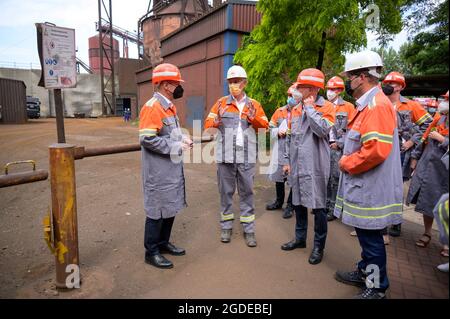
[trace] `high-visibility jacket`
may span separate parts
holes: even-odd
[[[375,87],[358,106],[355,114],[349,125],[349,129],[346,135],[341,165],[344,171],[341,175],[334,213],[336,217],[342,217],[343,223],[355,227],[366,229],[382,229],[392,224],[399,224],[402,220],[402,197],[403,193],[400,154],[396,115],[393,105],[379,88]]]
[[[291,168],[291,172],[287,180],[292,188],[293,201],[293,205],[301,205],[308,208],[317,209],[326,207],[327,188],[330,172],[330,158],[329,135],[331,128],[334,125],[335,117],[334,105],[322,97],[318,97],[315,103],[314,107],[310,106],[306,107],[299,105],[293,108],[286,141],[285,160],[285,164],[289,164]]]
[[[430,114],[426,111],[420,103],[407,99],[400,95],[400,103],[397,107],[399,138],[401,139],[401,143],[410,140],[414,142],[414,146],[405,152],[403,166],[403,176],[409,178],[411,174],[410,163],[410,158],[419,159],[421,152],[420,142],[423,135],[431,123],[433,119]]]
[[[413,176],[410,185],[406,201],[407,206],[411,203],[416,203],[415,210],[431,217],[435,204],[444,193],[448,192],[449,184],[449,179],[448,172],[444,164],[441,160],[444,155],[448,150],[449,146],[449,128],[448,115],[442,116],[437,112],[433,121],[428,128],[422,138],[424,150],[418,162]],[[432,131],[436,131],[445,137],[442,143],[428,137]]]
[[[230,95],[221,98],[216,101],[205,121],[205,129],[216,128],[220,131],[217,137],[216,154],[216,161],[219,163],[256,163],[257,151],[257,142],[255,130],[262,129],[267,129],[269,126],[269,122],[261,105],[259,102],[246,96],[243,112],[248,112],[250,104],[257,110],[254,118],[251,122],[244,113],[240,115],[238,107],[233,97]],[[244,144],[243,151],[237,151],[236,142],[236,137],[238,130],[239,122],[241,123],[241,127],[244,134]],[[225,110],[218,125],[215,121],[219,115],[219,109]]]
[[[270,132],[273,143],[272,156],[269,175],[269,180],[276,182],[283,182],[285,179],[283,172],[284,155],[286,144],[286,136],[281,138],[278,134],[280,125],[286,120],[286,125],[290,119],[291,111],[289,105],[284,106],[279,108],[273,114],[269,123]]]
[[[182,137],[176,107],[158,93],[155,93],[153,97],[141,108],[139,119],[139,137],[142,150],[142,175],[144,198],[144,209],[148,217],[153,219],[168,218],[175,216],[182,208],[186,207],[185,192],[185,182],[183,168],[183,163],[179,157],[182,153],[181,141]]]
[[[335,112],[335,123],[332,129],[331,135],[334,137],[336,143],[338,143],[339,148],[342,149],[343,147],[343,138],[347,129],[348,122],[352,117],[355,111],[355,108],[353,104],[342,99],[342,97],[338,97],[338,100],[335,106],[334,104]]]

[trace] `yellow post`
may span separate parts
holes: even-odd
[[[58,143],[49,146],[50,173],[52,206],[53,236],[53,243],[56,262],[56,288],[63,289],[79,288],[80,281],[79,268],[78,233],[77,218],[76,195],[74,155],[75,146],[67,144]]]

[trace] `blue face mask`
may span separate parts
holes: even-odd
[[[428,108],[428,112],[433,114],[436,113],[437,109],[435,108]]]
[[[287,102],[289,105],[289,106],[293,107],[297,105],[298,104],[296,100],[291,96],[289,98],[288,96]]]

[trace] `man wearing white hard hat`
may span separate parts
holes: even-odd
[[[342,75],[347,78],[345,85],[347,93],[353,96],[356,100],[356,113],[349,123],[345,138],[343,153],[339,165],[342,172],[339,184],[334,215],[342,219],[342,223],[355,227],[362,251],[362,259],[358,264],[357,270],[348,272],[337,271],[335,278],[340,282],[361,287],[363,291],[355,297],[359,299],[380,299],[385,298],[385,293],[389,286],[389,281],[387,275],[387,256],[382,234],[383,229],[393,224],[399,224],[402,220],[402,173],[399,153],[400,149],[397,128],[396,113],[391,102],[382,91],[378,84],[383,63],[381,58],[377,53],[370,51],[365,51],[354,54],[346,59],[345,70]]]
[[[244,91],[247,84],[247,73],[241,66],[235,65],[228,70],[227,77],[230,95],[222,97],[214,104],[205,122],[205,129],[216,128],[219,132],[217,140],[216,155],[218,183],[220,196],[220,207],[221,242],[228,243],[231,239],[234,216],[232,209],[233,197],[237,186],[240,199],[240,221],[243,227],[247,246],[252,247],[257,246],[255,235],[255,217],[253,191],[253,182],[256,169],[256,137],[255,130],[268,128],[269,122],[259,102],[248,97]]]

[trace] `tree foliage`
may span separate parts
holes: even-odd
[[[242,64],[247,71],[249,78],[248,93],[263,104],[269,113],[285,102],[287,89],[302,69],[317,66],[319,54],[325,42],[325,52],[322,69],[328,78],[341,71],[345,59],[344,54],[366,46],[366,17],[365,11],[374,3],[380,7],[380,26],[376,29],[381,39],[389,39],[389,34],[398,33],[402,28],[400,9],[406,0],[383,0],[369,1],[347,0],[324,0],[318,1],[296,0],[260,0],[257,5],[257,9],[262,13],[262,21],[244,41],[243,46],[237,53],[234,62]],[[327,41],[322,41],[325,34]]]
[[[411,42],[404,44],[400,49],[400,55],[411,74],[418,75],[443,74],[448,74],[449,70],[448,62],[449,58],[449,2],[447,0],[439,3],[434,11],[428,13],[424,20],[422,27],[427,29],[427,31],[417,33],[414,37]]]

